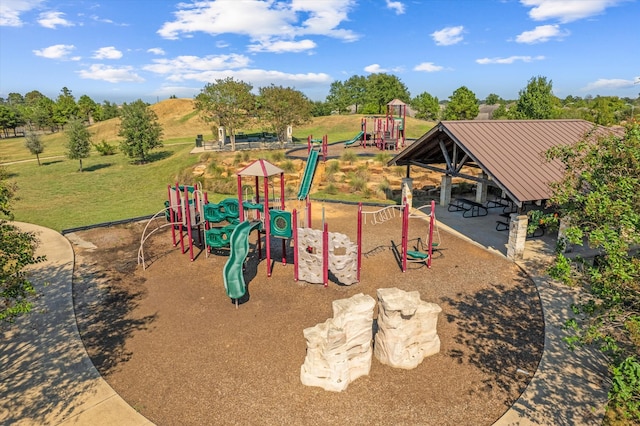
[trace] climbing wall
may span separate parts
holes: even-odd
[[[298,228],[298,279],[306,281],[310,283],[323,283],[322,262],[322,231],[309,228]],[[357,282],[357,244],[353,243],[346,235],[338,233],[329,232],[328,240],[329,244],[329,270],[336,278],[341,283],[345,285],[351,285]]]

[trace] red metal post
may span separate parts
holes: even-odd
[[[322,255],[323,282],[325,288],[328,287],[329,252],[328,224],[324,222],[323,232]]]
[[[265,246],[267,265],[267,276],[270,277],[272,273],[271,267],[270,234],[270,215],[268,203],[269,196],[268,191],[268,178],[265,176],[263,180],[264,184],[264,217],[265,239]]]
[[[297,281],[299,277],[298,272],[299,259],[298,254],[298,238],[297,215],[297,210],[294,209],[292,213],[293,230],[294,248],[294,280]]]
[[[360,281],[361,266],[362,252],[362,214],[363,216],[362,209],[362,203],[358,203],[358,208],[357,233],[357,281]]]
[[[433,242],[433,232],[434,230],[436,217],[435,216],[435,200],[431,200],[431,210],[429,227],[428,244],[428,258],[427,265],[429,269],[431,266],[433,247],[432,248]]]
[[[407,266],[407,258],[408,236],[409,209],[406,197],[403,203],[403,209],[402,232],[401,252],[402,266],[402,272],[406,272]]]

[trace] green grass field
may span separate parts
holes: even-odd
[[[174,183],[176,177],[182,175],[199,161],[199,156],[188,154],[195,144],[195,134],[202,134],[211,139],[211,132],[199,125],[189,103],[184,100],[168,100],[157,104],[159,118],[166,135],[170,136],[163,141],[164,147],[153,151],[149,163],[142,165],[134,164],[121,153],[109,156],[100,156],[94,149],[89,158],[83,160],[83,172],[79,172],[79,161],[65,158],[66,134],[60,132],[43,136],[45,151],[40,155],[42,166],[38,166],[34,156],[24,147],[24,138],[0,139],[0,162],[9,174],[9,180],[17,183],[18,191],[11,207],[16,220],[38,224],[60,231],[66,229],[153,214],[161,210],[166,196],[167,185]],[[315,118],[310,124],[294,129],[294,139],[304,142],[309,134],[318,139],[327,133],[330,142],[349,140],[359,132],[361,115],[345,115]],[[115,119],[89,127],[95,144],[104,140],[113,145],[118,145],[116,134],[119,121]],[[417,138],[430,129],[433,123],[407,118],[407,138]],[[339,198],[339,195],[316,194],[322,198]],[[217,194],[209,194],[213,202],[218,198]],[[354,199],[354,194],[349,194],[349,200]]]

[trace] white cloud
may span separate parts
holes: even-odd
[[[566,23],[590,17],[602,13],[606,8],[614,6],[628,0],[521,0],[520,2],[526,7],[532,8],[529,12],[530,18],[537,21],[552,20],[557,20],[562,23]]]
[[[292,52],[296,53],[313,49],[317,46],[316,43],[308,39],[297,41],[286,41],[282,40],[278,41],[262,41],[257,44],[248,45],[248,50],[251,52],[266,52],[277,53]]]
[[[40,6],[45,0],[2,0],[0,3],[0,26],[6,26],[19,27],[23,25],[20,15],[25,12],[27,12]]]
[[[462,34],[464,30],[464,26],[457,26],[453,27],[446,27],[440,30],[433,32],[431,35],[436,45],[444,46],[456,44],[463,40]]]
[[[405,5],[401,2],[400,1],[386,0],[386,4],[387,8],[394,10],[397,15],[400,15],[405,13]]]
[[[375,73],[383,73],[387,71],[387,70],[383,68],[378,64],[372,64],[365,67],[364,66],[364,71],[367,72],[374,74]]]
[[[148,51],[146,52],[151,53],[157,55],[162,56],[166,54],[164,50],[161,48],[151,48],[146,50]]]
[[[580,90],[585,91],[590,91],[604,89],[622,89],[631,88],[635,84],[634,80],[616,79],[599,79],[595,81],[588,83],[585,87]],[[639,82],[640,78],[636,77]]]
[[[294,52],[308,50],[309,40],[296,41],[297,36],[322,35],[347,41],[357,40],[358,36],[350,30],[338,28],[347,18],[348,13],[355,5],[355,0],[332,0],[314,1],[294,0],[290,3],[256,0],[245,0],[240,2],[220,1],[185,3],[178,3],[179,10],[174,12],[175,20],[164,23],[157,33],[166,39],[176,39],[181,36],[188,37],[197,32],[203,32],[214,36],[222,34],[236,34],[248,36],[251,44],[250,48],[256,51],[271,51],[268,46],[280,46],[276,51],[281,52],[288,47]],[[305,16],[305,20],[301,22],[299,16]]]
[[[63,12],[50,11],[44,12],[39,15],[38,23],[43,27],[52,29],[56,29],[57,26],[62,26],[67,27],[75,25],[73,23],[63,18],[64,14]]]
[[[144,79],[134,72],[133,67],[129,66],[115,67],[109,66],[102,64],[93,64],[88,69],[79,71],[78,74],[81,78],[86,79],[106,81],[111,83],[134,82],[141,82],[145,81]]]
[[[435,72],[440,71],[444,69],[444,67],[437,65],[436,65],[432,62],[424,62],[415,66],[412,70],[416,71]]]
[[[113,46],[104,47],[100,48],[94,52],[92,58],[99,59],[119,59],[123,56],[122,52],[118,50]]]
[[[528,56],[513,56],[502,58],[498,57],[492,58],[485,58],[477,59],[476,63],[483,65],[490,64],[511,64],[520,61],[527,63],[535,61],[544,60],[545,56],[534,56],[536,57]]]
[[[75,59],[67,56],[75,49],[75,45],[71,45],[57,44],[59,45],[54,45],[41,49],[33,50],[33,53],[37,56],[43,57],[49,59]]]
[[[571,33],[567,30],[562,31],[557,24],[552,25],[546,25],[538,26],[533,30],[523,32],[516,37],[516,42],[521,43],[533,44],[546,42],[552,39],[552,38],[561,39],[569,35]]]
[[[143,69],[157,74],[162,74],[175,81],[183,80],[185,75],[191,75],[206,71],[236,69],[248,66],[249,62],[249,58],[243,55],[233,54],[227,55],[210,55],[205,57],[191,56],[179,56],[175,58],[168,59],[154,59],[152,64],[144,66]]]

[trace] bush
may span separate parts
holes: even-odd
[[[385,164],[389,163],[388,162],[392,157],[392,155],[390,153],[386,152],[382,152],[377,154],[376,154],[374,158],[375,160],[376,161],[384,165]]]
[[[290,173],[295,171],[296,169],[294,162],[292,160],[286,159],[288,160],[282,161],[279,165],[279,167],[285,172]]]
[[[271,161],[275,163],[283,161],[285,158],[284,152],[282,151],[277,150],[271,152],[269,158],[270,156]]]
[[[328,161],[325,169],[327,175],[333,174],[339,172],[340,170],[340,166],[339,162],[335,160]]]
[[[325,187],[324,193],[325,191],[327,194],[334,195],[338,194],[338,188],[335,184],[331,183]]]
[[[340,157],[341,161],[351,164],[356,161],[358,157],[356,153],[354,151],[350,150],[344,150]]]
[[[94,147],[99,154],[103,156],[114,155],[117,151],[117,147],[108,143],[104,140],[101,141],[101,142],[97,144],[93,144]]]

